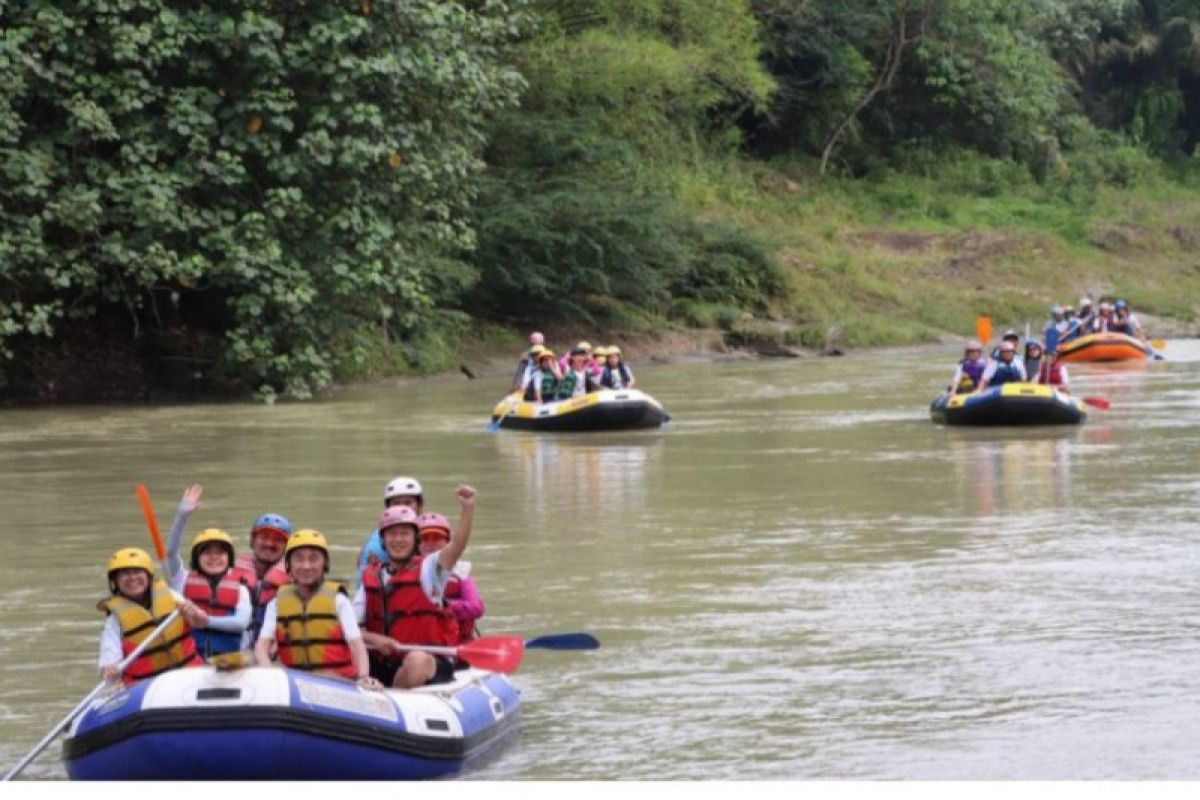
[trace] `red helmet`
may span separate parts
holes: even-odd
[[[384,511],[379,518],[378,523],[378,528],[381,533],[391,527],[398,525],[405,524],[417,527],[417,513],[407,506],[391,506]]]
[[[419,533],[423,536],[428,531],[442,530],[448,539],[451,534],[451,527],[449,522],[446,517],[441,514],[435,513],[424,513],[417,518],[417,524]]]

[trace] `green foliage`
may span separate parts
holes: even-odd
[[[101,305],[120,303],[142,318],[156,289],[173,291],[178,319],[225,331],[227,366],[265,390],[301,397],[330,381],[333,341],[354,342],[356,330],[386,328],[399,339],[419,331],[434,307],[458,297],[474,275],[456,256],[474,243],[466,214],[474,192],[485,118],[514,103],[523,81],[499,60],[521,21],[516,3],[488,0],[465,7],[432,0],[274,3],[113,0],[81,4],[40,0],[11,0],[5,5],[0,54],[0,255],[7,279],[0,287],[0,345],[8,356],[15,336],[51,335],[67,316],[88,316]]]
[[[638,183],[635,154],[615,140],[599,135],[582,136],[574,127],[557,128],[544,117],[535,124],[510,120],[497,146],[497,159],[505,156],[507,167],[485,182],[477,209],[478,245],[476,260],[482,277],[469,305],[487,313],[524,319],[592,318],[614,301],[665,313],[677,296],[761,307],[783,287],[779,274],[764,246],[730,226],[699,221],[687,215],[661,190]]]

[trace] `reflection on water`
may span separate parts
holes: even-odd
[[[471,778],[1196,778],[1200,692],[1195,498],[1200,478],[1200,342],[1171,342],[1168,360],[1130,369],[1071,366],[1074,393],[1108,397],[1112,411],[1093,411],[1084,427],[962,431],[930,424],[926,405],[950,375],[955,353],[926,349],[795,361],[639,367],[637,376],[674,417],[666,431],[568,436],[485,430],[505,378],[347,391],[336,402],[299,405],[65,409],[0,413],[0,542],[6,547],[0,601],[19,612],[0,635],[0,763],[13,763],[93,684],[102,560],[119,545],[148,543],[131,486],[149,482],[165,523],[179,490],[197,478],[207,485],[202,523],[232,527],[240,546],[247,523],[268,507],[330,534],[336,565],[351,557],[380,510],[382,485],[396,473],[419,476],[434,510],[454,512],[450,492],[459,480],[476,484],[482,497],[468,556],[487,604],[486,633],[589,630],[604,644],[592,653],[529,651],[517,676],[525,700],[521,741]],[[63,776],[53,752],[29,769],[34,778]]]
[[[1022,431],[966,429],[949,432],[947,446],[959,466],[957,487],[979,517],[986,518],[1033,509],[1069,506],[1075,501],[1071,493],[1072,457],[1082,429],[1073,427],[1043,429],[1032,435]]]
[[[638,514],[644,505],[648,467],[656,468],[659,463],[663,432],[653,431],[598,435],[593,433],[549,435],[501,430],[493,438],[505,469],[521,477],[525,488],[524,501],[539,526],[554,521],[568,526],[599,511],[608,522],[621,521],[627,516]]]

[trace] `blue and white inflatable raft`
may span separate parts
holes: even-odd
[[[62,748],[69,777],[79,780],[383,780],[435,778],[452,775],[497,750],[518,731],[520,694],[505,675],[474,669],[460,670],[454,682],[409,691],[367,691],[347,682],[280,668],[257,667],[223,672],[207,666],[173,671],[98,698],[75,722]]]

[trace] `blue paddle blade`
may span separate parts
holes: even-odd
[[[600,648],[599,642],[593,635],[583,632],[556,634],[538,637],[525,641],[525,649],[577,650],[590,650]]]

